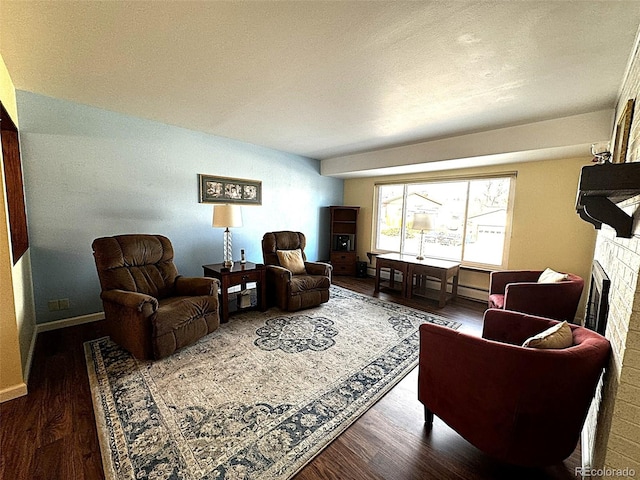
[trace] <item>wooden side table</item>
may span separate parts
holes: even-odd
[[[430,277],[438,279],[440,283],[440,288],[438,298],[438,304],[440,308],[444,307],[447,301],[457,297],[458,281],[460,264],[456,262],[451,262],[432,259],[425,259],[423,264],[410,264],[408,273],[409,287],[406,292],[408,298],[412,298],[413,291],[412,284],[415,275],[415,286],[417,290],[424,292],[426,288],[426,277]],[[452,278],[452,290],[450,294],[446,291],[449,278]]]
[[[239,262],[235,262],[231,268],[225,267],[223,263],[203,265],[204,276],[208,277],[217,278],[221,283],[220,300],[221,310],[220,315],[222,324],[228,322],[229,316],[229,295],[228,291],[230,287],[240,285],[242,290],[246,289],[247,283],[256,282],[257,298],[258,308],[262,311],[267,310],[266,295],[266,267],[262,264],[256,264],[249,262],[243,264]]]
[[[431,277],[440,281],[438,300],[439,307],[443,308],[448,300],[456,298],[457,292],[460,263],[451,261],[429,258],[419,260],[414,256],[390,253],[376,256],[376,273],[374,295],[380,291],[381,278],[380,273],[382,268],[388,268],[390,272],[389,288],[394,288],[394,276],[395,270],[401,271],[403,278],[403,283],[401,291],[402,296],[406,298],[412,298],[414,278],[416,279],[416,288],[424,294],[426,290],[426,277]],[[446,291],[449,278],[452,278],[452,290],[450,294]]]

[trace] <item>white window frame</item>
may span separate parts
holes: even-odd
[[[406,199],[409,186],[431,183],[467,182],[467,200],[465,208],[465,213],[461,258],[461,266],[486,270],[507,269],[512,229],[512,224],[515,199],[516,182],[517,176],[516,172],[506,172],[489,175],[450,177],[423,179],[401,182],[382,182],[374,184],[373,207],[374,214],[372,218],[372,237],[371,241],[374,253],[402,253],[404,246],[404,241],[406,234],[406,223],[405,225],[407,203]],[[475,180],[487,180],[497,178],[510,178],[510,183],[507,206],[505,231],[501,264],[499,265],[486,263],[465,261],[464,256],[465,241],[467,232],[469,200],[468,191],[470,183]],[[380,202],[379,195],[380,187],[392,185],[403,186],[402,224],[400,234],[400,252],[389,250],[379,250],[377,246],[380,224]]]

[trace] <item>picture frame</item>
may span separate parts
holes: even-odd
[[[243,204],[246,205],[261,205],[262,181],[214,176],[203,174],[199,174],[199,203],[206,203]]]
[[[627,154],[629,137],[631,129],[632,120],[635,101],[634,99],[629,99],[626,104],[616,124],[615,139],[613,158],[613,163],[625,163]]]

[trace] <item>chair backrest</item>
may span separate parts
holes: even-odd
[[[292,250],[301,249],[303,260],[306,261],[306,256],[304,252],[304,249],[306,245],[306,238],[304,234],[300,232],[286,231],[279,231],[275,232],[269,232],[264,234],[262,241],[263,258],[265,265],[274,265],[279,266],[280,264],[277,254],[277,250]]]
[[[573,322],[580,303],[581,296],[584,286],[584,280],[578,275],[566,273],[567,279],[554,283],[536,283],[542,271],[532,270],[530,271],[512,271],[492,272],[490,278],[490,294],[502,293],[506,295],[503,308],[549,318]]]
[[[98,238],[93,241],[92,245],[94,257],[102,290],[119,289],[147,294],[160,299],[171,295],[178,272],[173,262],[174,254],[172,245],[168,238],[160,235],[152,235],[132,234]]]

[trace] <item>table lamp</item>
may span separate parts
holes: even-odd
[[[232,253],[232,237],[230,227],[242,227],[242,218],[240,206],[237,205],[221,204],[220,205],[214,205],[212,225],[214,227],[225,228],[223,249],[224,263],[225,267],[229,268],[233,266]]]
[[[421,230],[419,255],[415,258],[419,260],[424,260],[423,252],[423,248],[424,230],[430,230],[434,227],[432,227],[431,215],[424,213],[414,213],[413,219],[412,230]]]

